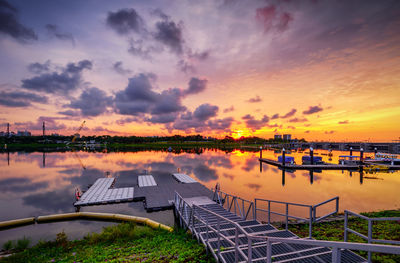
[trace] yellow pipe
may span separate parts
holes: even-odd
[[[174,230],[170,227],[147,218],[127,215],[119,214],[104,213],[84,212],[78,212],[76,213],[68,213],[40,216],[35,220],[35,217],[22,219],[0,222],[0,229],[8,227],[14,227],[26,224],[34,224],[35,222],[40,223],[44,223],[52,221],[64,221],[80,219],[97,219],[104,220],[117,221],[134,222],[140,224],[146,225],[150,227],[155,229],[160,228],[171,232]]]
[[[27,218],[12,220],[0,222],[0,229],[7,228],[15,227],[24,225],[33,224],[35,223],[35,218],[33,217],[29,217],[31,218]]]

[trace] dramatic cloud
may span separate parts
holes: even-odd
[[[56,121],[59,120],[64,120],[65,118],[56,117],[52,117],[40,116],[37,120],[36,122],[18,122],[14,123],[14,125],[21,129],[32,130],[37,131],[41,131],[42,129],[43,122],[45,122],[46,126],[46,130],[49,131],[64,130],[67,128],[65,124],[60,124]]]
[[[271,118],[271,120],[276,119],[277,119],[279,118],[279,114],[274,114]]]
[[[282,32],[288,29],[289,23],[293,20],[293,16],[289,13],[287,12],[283,12],[279,11],[277,7],[274,5],[270,5],[262,8],[258,8],[256,11],[256,20],[263,26],[265,34],[266,33],[271,31],[275,31]]]
[[[201,79],[193,77],[189,82],[189,86],[187,90],[184,91],[185,94],[197,94],[205,90],[207,85],[208,80],[206,79]]]
[[[77,89],[80,85],[82,81],[82,74],[83,70],[92,68],[92,63],[87,60],[83,60],[77,63],[70,63],[64,68],[62,68],[61,72],[44,73],[38,76],[34,77],[30,79],[26,79],[22,80],[22,88],[49,93],[57,94],[61,94],[65,95],[72,91]]]
[[[112,97],[107,96],[105,92],[95,87],[84,90],[78,99],[72,100],[70,104],[66,106],[68,107],[80,110],[83,116],[97,116],[102,114],[106,112],[108,106],[110,106],[112,102]]]
[[[176,88],[164,90],[160,93],[153,91],[154,87],[153,86],[156,78],[154,74],[139,74],[134,77],[129,79],[129,83],[126,89],[116,93],[115,102],[116,110],[119,114],[138,116],[145,114],[159,115],[163,115],[165,117],[147,118],[153,122],[160,122],[165,123],[166,119],[172,120],[171,114],[174,113],[182,112],[187,109],[182,104],[183,95],[181,90]],[[170,114],[166,118],[165,114]]]
[[[201,121],[204,121],[216,116],[219,108],[218,107],[218,106],[211,105],[207,103],[201,105],[194,111],[193,116],[197,119]]]
[[[306,122],[309,121],[305,118],[299,118],[295,117],[297,118],[293,118],[288,121],[294,123],[302,122]]]
[[[264,115],[262,119],[258,120],[255,119],[253,115],[248,114],[244,116],[243,115],[242,119],[245,120],[246,126],[253,131],[258,130],[267,125],[269,121],[269,117],[265,115]]]
[[[318,106],[309,106],[309,109],[304,111],[303,110],[303,114],[308,115],[313,114],[319,112],[323,110],[324,109]]]
[[[228,113],[234,111],[235,110],[234,106],[232,106],[223,110],[224,113]]]
[[[296,109],[292,109],[292,110],[285,114],[286,115],[281,116],[281,118],[288,118],[293,116],[297,111]]]
[[[208,104],[203,104],[196,108],[196,109],[193,113],[189,111],[181,114],[177,120],[169,128],[169,130],[175,129],[178,130],[182,130],[190,134],[193,128],[195,132],[214,131],[228,131],[234,121],[233,117],[229,117],[222,119],[209,119],[216,116],[218,111],[218,107]]]
[[[50,70],[50,66],[51,64],[50,60],[48,60],[44,63],[37,63],[39,62],[29,64],[28,67],[27,67],[30,72],[36,74],[41,74],[49,71]]]
[[[262,101],[261,96],[260,98],[257,94],[257,96],[253,98],[251,98],[248,100],[247,101],[247,102],[252,103],[257,103]]]
[[[217,131],[215,130],[224,131],[228,131],[234,121],[234,118],[230,117],[228,117],[226,118],[221,119],[209,120],[207,123],[207,128],[212,131]]]
[[[122,61],[117,61],[117,62],[113,64],[113,69],[118,73],[122,75],[131,74],[132,72],[132,71],[128,69],[124,69],[122,65],[123,64]]]
[[[79,116],[81,115],[80,111],[68,110],[64,111],[61,111],[57,113],[59,114],[73,117]]]
[[[136,10],[132,8],[126,9],[121,9],[116,12],[109,12],[107,18],[106,23],[119,34],[124,35],[133,32],[139,33],[142,29],[143,25],[143,20],[136,11]]]
[[[343,120],[345,121],[339,121],[338,124],[349,124],[349,121],[347,120]]]
[[[51,37],[55,37],[60,40],[66,40],[71,42],[72,46],[76,47],[75,46],[75,40],[72,34],[70,33],[61,32],[58,27],[57,25],[51,24],[47,24],[46,27],[48,33]]]
[[[33,40],[37,40],[38,38],[36,34],[32,29],[25,26],[21,24],[18,20],[17,13],[18,15],[18,10],[13,6],[4,0],[0,0],[0,34],[7,35],[23,43],[29,41]]]
[[[36,94],[28,92],[13,90],[15,91],[1,91],[0,94],[0,105],[2,105],[8,107],[24,107],[31,106],[32,102],[41,103],[47,103],[48,100],[46,96],[40,95],[40,96]]]
[[[161,43],[168,47],[173,52],[177,54],[183,54],[183,47],[184,41],[182,31],[183,23],[181,22],[177,24],[173,21],[166,15],[163,20],[156,23],[156,30],[154,33],[154,38]]]

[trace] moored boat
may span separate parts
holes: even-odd
[[[303,156],[302,157],[302,162],[303,166],[305,164],[311,164],[311,156],[307,155]],[[324,164],[323,160],[322,162],[322,157],[320,156],[313,156],[313,164]]]

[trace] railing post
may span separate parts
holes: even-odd
[[[239,244],[238,243],[238,228],[235,224],[235,263],[238,262],[239,255],[237,254],[239,254],[238,249]]]
[[[332,263],[340,263],[340,249],[336,247],[334,247],[332,251]]]
[[[348,230],[347,232],[348,228],[348,213],[346,209],[344,212],[345,217],[344,218],[344,242],[347,242],[348,240]]]
[[[288,221],[289,209],[289,205],[290,204],[286,203],[286,227],[285,227],[287,231],[288,229]]]
[[[208,244],[209,236],[209,228],[208,223],[209,213],[207,213],[206,220],[206,241]]]
[[[244,207],[244,200],[242,199],[241,198],[242,202],[242,219],[245,220],[245,219],[244,216],[245,218],[244,212],[245,214],[244,210],[245,212]]]
[[[217,236],[218,240],[218,256],[221,257],[220,252],[221,254],[220,249],[220,222],[221,220],[219,216],[218,218],[218,222],[217,226],[218,234]]]
[[[372,220],[370,219],[368,219],[368,243],[372,243]],[[369,250],[368,255],[368,261],[369,263],[371,262],[371,258],[372,254]]]
[[[234,214],[237,215],[236,209],[237,203],[237,197],[234,197],[232,201],[234,204]]]
[[[336,213],[338,213],[339,209],[339,196],[337,196],[336,201]]]
[[[313,216],[313,208],[311,205],[309,208],[309,237],[311,240],[312,236],[312,232]]]
[[[267,248],[266,253],[267,263],[271,263],[272,261],[272,247],[271,243],[267,238],[267,246],[266,250]]]
[[[248,240],[248,262],[251,263],[252,261],[252,240],[250,236],[247,236]]]
[[[256,220],[257,220],[257,199],[254,200],[253,215],[253,219]]]
[[[271,203],[272,202],[268,201],[268,224],[270,224],[270,209]]]

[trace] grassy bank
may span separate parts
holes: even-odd
[[[75,241],[69,241],[65,233],[59,233],[54,241],[46,242],[40,242],[31,248],[25,249],[11,256],[0,259],[0,262],[214,262],[213,258],[206,255],[204,247],[196,241],[189,235],[183,231],[170,232],[159,229],[155,230],[148,227],[135,225],[130,223],[125,223],[105,228],[101,234],[94,233],[90,234],[81,240]]]
[[[340,241],[344,241],[344,221],[334,221],[332,222],[326,222],[318,223],[313,226],[313,238],[321,240]],[[372,237],[375,239],[395,240],[400,241],[400,221],[382,221],[373,223],[373,233]],[[368,221],[357,218],[350,218],[348,227],[367,236],[368,234]],[[378,262],[391,263],[400,262],[400,255],[390,255],[375,253],[373,253],[373,262]],[[400,217],[400,210],[389,210],[379,212],[361,213],[361,214],[371,218],[376,217]],[[289,230],[302,237],[308,237],[308,224],[302,224],[300,225],[289,225]],[[348,233],[348,242],[361,242],[366,243],[366,241],[356,235]],[[366,257],[368,253],[360,252],[360,255]]]

